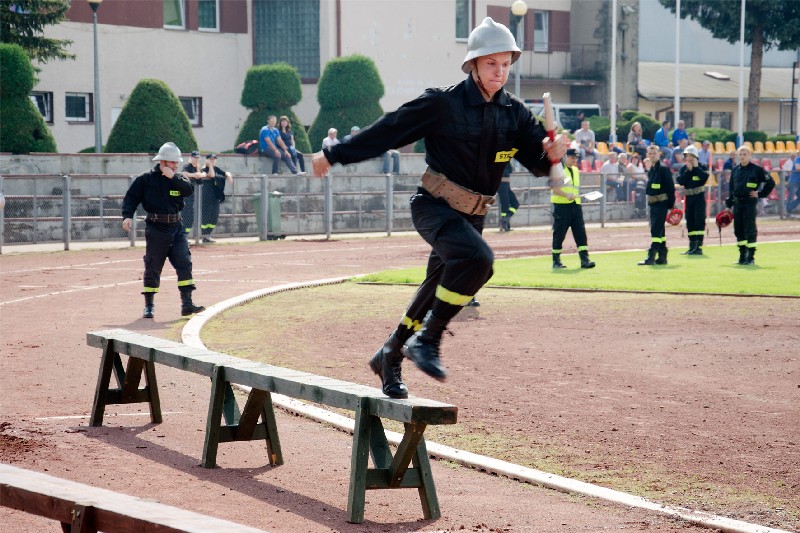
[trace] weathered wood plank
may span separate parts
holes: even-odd
[[[353,437],[353,443],[351,455],[351,468],[347,511],[349,523],[361,523],[364,519],[365,501],[369,456],[371,425],[368,398],[362,398],[355,413],[355,423]]]
[[[422,438],[425,428],[425,424],[406,424],[404,434],[399,445],[389,468],[391,477],[390,482],[390,487],[398,487],[402,481],[405,474],[417,449],[418,444]]]
[[[418,491],[423,509],[423,514],[426,519],[437,519],[441,517],[441,512],[439,504],[426,446],[424,439],[421,439],[417,446],[417,452],[414,456],[412,462],[415,469],[419,472],[420,480]]]
[[[105,408],[107,403],[107,397],[111,375],[113,368],[115,354],[109,345],[103,346],[103,351],[94,398],[90,422],[90,426],[95,427],[102,426]]]
[[[421,485],[421,477],[418,469],[412,468],[408,469],[399,485],[393,486],[390,484],[391,474],[388,468],[377,468],[368,470],[366,478],[366,490],[398,488],[419,488]]]
[[[205,468],[215,468],[221,428],[221,422],[224,394],[226,382],[225,373],[225,367],[219,367],[215,367],[212,378],[212,385],[207,418],[206,423],[205,440],[201,465]]]
[[[95,487],[66,480],[0,463],[0,505],[68,524],[74,524],[73,509],[84,508],[93,529],[123,533],[160,532],[180,531],[234,533],[255,533],[261,530],[174,507]]]

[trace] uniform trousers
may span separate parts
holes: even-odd
[[[426,278],[417,290],[397,331],[398,336],[403,343],[416,331],[421,329],[424,318],[430,309],[437,318],[447,322],[453,318],[491,277],[493,273],[494,254],[481,235],[485,216],[467,215],[453,209],[442,199],[437,199],[426,192],[414,195],[411,199],[412,220],[417,231],[432,248],[427,265]]]
[[[160,275],[167,258],[176,270],[179,288],[186,286],[194,286],[192,276],[192,264],[191,255],[187,238],[181,223],[170,224],[154,223],[147,220],[145,230],[146,249],[144,257],[144,275],[143,279],[145,292],[158,292],[160,285]]]
[[[685,216],[688,234],[690,237],[703,236],[705,228],[706,208],[706,199],[703,193],[686,196],[685,212]]]
[[[650,231],[652,243],[666,243],[665,230],[666,217],[669,207],[666,202],[658,202],[650,205]]]
[[[733,208],[734,221],[733,221],[735,238],[736,237],[738,246],[744,246],[753,247],[757,241],[757,233],[756,218],[760,199],[743,199],[735,198]]]
[[[519,202],[517,196],[511,188],[511,183],[503,181],[500,185],[498,191],[498,197],[500,204],[500,212],[501,216],[513,216],[519,207]]]
[[[567,204],[553,203],[553,226],[552,253],[561,253],[562,246],[568,230],[571,229],[578,251],[583,251],[588,249],[588,243],[582,211],[582,206],[574,202]]]

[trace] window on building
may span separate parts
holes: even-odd
[[[681,120],[685,121],[684,122],[684,127],[688,129],[694,127],[694,112],[683,112],[683,110],[680,114]],[[673,129],[677,127],[677,123],[674,119],[674,112],[670,111],[666,113],[666,120],[669,120]]]
[[[198,29],[202,31],[219,31],[219,0],[198,0]]]
[[[473,27],[472,12],[472,5],[475,0],[456,0],[455,7],[456,8],[455,17],[456,34],[455,36],[457,40],[467,40],[470,32]]]
[[[31,100],[40,112],[46,123],[53,124],[53,92],[33,92],[29,95]]]
[[[185,0],[163,0],[163,24],[165,28],[184,29],[185,27]]]
[[[65,96],[65,117],[68,122],[93,122],[92,103],[92,93],[75,93],[67,92]]]
[[[179,97],[179,99],[189,120],[190,124],[194,127],[198,127],[202,126],[202,97]]]
[[[549,49],[548,45],[549,41],[548,35],[549,29],[549,12],[545,11],[533,11],[534,21],[534,30],[533,41],[534,51],[539,52],[547,52]],[[525,39],[529,42],[529,37]]]
[[[307,80],[320,78],[320,55],[319,34],[320,0],[296,0],[279,2],[268,0],[253,0],[254,22],[254,61],[255,65],[285,62],[296,68],[301,78]]]
[[[705,112],[705,127],[710,128],[719,128],[731,130],[732,120],[732,112]]]

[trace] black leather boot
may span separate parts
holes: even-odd
[[[501,231],[511,231],[510,222],[510,217],[506,216],[501,216],[500,222],[501,224]]]
[[[402,362],[404,357],[401,351],[402,345],[394,332],[390,336],[382,347],[378,350],[369,363],[370,368],[381,378],[382,384],[382,390],[388,397],[404,399],[408,397],[408,389],[402,380],[401,369]]]
[[[748,247],[747,250],[747,254],[746,259],[744,264],[747,265],[755,265],[754,257],[756,248],[752,247]]]
[[[584,250],[579,252],[580,261],[581,261],[580,267],[584,269],[588,269],[593,268],[596,266],[594,262],[590,261],[589,258],[588,251]]]
[[[654,265],[655,263],[655,259],[656,251],[654,245],[647,251],[647,258],[644,260],[639,262],[638,265],[642,266],[643,265]]]
[[[440,354],[440,348],[441,338],[447,324],[444,320],[438,318],[429,310],[424,320],[422,328],[408,340],[402,349],[402,353],[416,364],[418,368],[428,375],[440,381],[445,381],[447,373],[441,363]]]
[[[742,265],[743,265],[747,264],[747,260],[748,254],[747,247],[745,246],[740,245],[739,248],[739,259],[737,264]]]
[[[657,252],[657,257],[655,261],[655,265],[666,265],[668,264],[667,260],[667,256],[668,250],[665,242],[661,242]]]
[[[180,292],[182,306],[181,307],[181,316],[187,316],[196,313],[206,310],[204,306],[197,306],[193,303],[192,298],[192,289],[190,288],[186,289],[182,288],[181,287]]]
[[[554,269],[562,269],[567,267],[561,263],[560,258],[560,253],[552,253],[553,262],[552,267]]]
[[[154,293],[150,292],[144,293],[145,301],[145,305],[142,316],[144,318],[154,318]]]
[[[681,255],[694,255],[694,254],[696,247],[696,241],[694,236],[690,236],[689,239],[689,246],[687,250],[681,253]]]
[[[693,255],[703,255],[702,247],[703,245],[704,238],[702,235],[696,237],[696,241],[695,250]]]

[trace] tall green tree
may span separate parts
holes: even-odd
[[[56,25],[65,20],[70,6],[70,0],[1,0],[0,5],[0,42],[19,45],[24,49],[31,59],[44,63],[53,59],[74,59],[74,55],[65,50],[73,41],[49,38],[44,36],[45,28],[52,25]]]
[[[144,79],[139,82],[131,93],[109,135],[104,151],[108,153],[155,153],[167,141],[174,142],[184,153],[197,149],[197,143],[188,118],[177,96],[163,81],[154,79]]]
[[[286,63],[279,62],[272,64],[254,66],[249,69],[245,79],[241,100],[241,104],[252,111],[241,128],[235,144],[258,138],[261,129],[267,122],[267,118],[271,115],[278,117],[285,115],[290,120],[294,136],[296,149],[302,153],[310,153],[311,148],[305,129],[292,109],[301,99],[302,94],[300,78],[296,68]]]
[[[384,113],[379,101],[384,94],[385,89],[375,64],[370,58],[357,54],[330,60],[326,65],[318,85],[317,99],[320,104],[320,111],[309,130],[312,148],[316,151],[320,150],[322,141],[330,127],[336,128],[341,133],[340,137],[349,132],[352,126],[364,127],[370,125]]]
[[[18,44],[0,44],[0,151],[16,153],[45,152],[56,152],[56,143],[40,112],[28,97],[34,85],[34,70],[29,57]]]
[[[763,53],[773,48],[780,50],[792,50],[800,47],[800,1],[764,0],[746,0],[745,11],[745,43],[752,45],[747,110],[746,131],[758,131],[758,114],[763,57]],[[740,35],[741,0],[681,0],[681,18],[689,18],[695,20],[716,38],[725,40],[731,43],[738,43]],[[676,8],[676,0],[658,0],[675,14]]]

